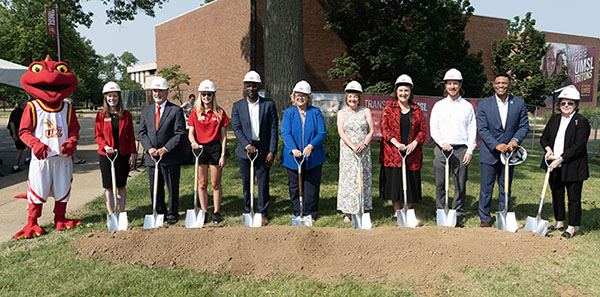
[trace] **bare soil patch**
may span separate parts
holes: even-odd
[[[535,260],[567,253],[570,249],[567,241],[560,238],[551,238],[524,231],[512,233],[490,228],[461,228],[421,227],[414,229],[391,227],[379,227],[372,230],[357,230],[346,228],[273,226],[251,228],[241,227],[190,229],[179,227],[160,228],[149,230],[138,228],[123,232],[98,231],[84,235],[72,241],[72,245],[76,248],[78,257],[85,258],[91,257],[116,263],[124,263],[161,266],[165,267],[174,266],[260,279],[267,279],[279,274],[295,274],[329,282],[339,280],[341,274],[368,281],[387,279],[404,281],[429,282],[444,274],[458,277],[463,269],[493,267],[514,263],[529,263]]]

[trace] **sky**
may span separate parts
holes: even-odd
[[[93,23],[90,28],[80,26],[77,30],[85,37],[91,40],[97,53],[104,56],[110,53],[119,55],[126,51],[133,53],[139,60],[139,64],[155,62],[155,49],[154,26],[201,6],[205,2],[201,0],[171,0],[163,5],[163,9],[156,9],[156,18],[149,17],[142,13],[138,15],[134,21],[125,22],[121,25],[112,24],[106,25],[106,6],[102,5],[100,0],[86,0],[81,2],[85,11],[94,12]],[[577,35],[600,38],[600,19],[598,15],[600,11],[600,0],[576,0],[570,1],[560,0],[470,0],[471,4],[475,9],[474,14],[478,15],[508,19],[512,19],[516,16],[524,17],[526,12],[531,11],[533,17],[536,21],[536,30]]]

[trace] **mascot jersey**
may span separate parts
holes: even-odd
[[[31,111],[33,126],[33,136],[37,138],[51,149],[47,154],[48,158],[59,155],[61,150],[61,144],[66,141],[68,137],[69,125],[71,121],[71,105],[63,103],[57,109],[52,109],[46,106],[39,100],[35,100],[28,103]],[[34,154],[32,158],[37,159],[37,158]]]

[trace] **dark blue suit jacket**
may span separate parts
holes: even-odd
[[[260,122],[259,136],[260,140],[257,148],[261,156],[265,156],[270,152],[276,153],[278,141],[278,117],[275,105],[272,100],[261,97],[259,97],[259,124]],[[233,130],[238,142],[236,152],[236,157],[244,159],[248,159],[246,152],[245,147],[251,144],[252,139],[252,135],[249,111],[248,106],[247,99],[244,98],[234,103],[231,115],[231,121]]]
[[[520,144],[526,136],[529,130],[529,125],[525,101],[521,98],[512,95],[508,95],[508,111],[505,128],[503,130],[495,95],[493,95],[479,102],[477,110],[477,127],[481,140],[479,159],[481,163],[492,165],[499,161],[500,152],[494,149],[500,143],[508,144],[511,139],[515,139]]]
[[[161,164],[170,165],[179,165],[183,158],[178,152],[180,142],[186,133],[182,109],[178,106],[168,101],[159,122],[158,132],[155,128],[155,104],[144,107],[141,113],[140,125],[138,135],[146,156],[145,163],[150,166],[154,166],[154,163],[147,152],[150,148],[154,148],[158,149],[162,147],[166,148],[168,152],[161,161]]]

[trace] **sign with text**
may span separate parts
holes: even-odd
[[[58,33],[57,28],[57,19],[58,21],[56,8],[46,6],[46,21],[47,33],[48,35],[57,36]]]
[[[568,67],[567,78],[561,86],[574,85],[580,91],[581,97],[581,101],[592,101],[595,96],[593,89],[595,82],[596,70],[595,72],[596,51],[594,46],[556,43],[545,43],[549,46],[548,51],[541,61],[541,68],[544,75],[544,79],[550,78],[559,73],[562,67],[566,65]]]

